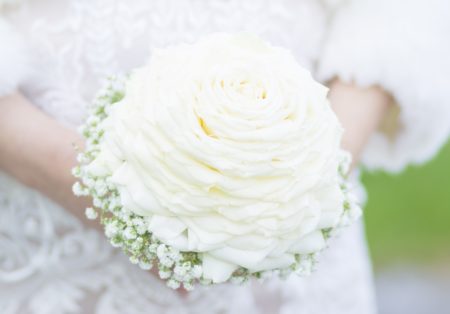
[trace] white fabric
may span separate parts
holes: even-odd
[[[128,262],[121,253],[111,248],[102,235],[92,230],[87,230],[69,213],[35,192],[25,188],[6,176],[0,176],[0,312],[6,314],[29,313],[35,314],[54,313],[239,313],[368,314],[374,312],[370,267],[360,226],[349,229],[324,253],[318,272],[308,279],[291,278],[286,283],[275,280],[263,285],[254,283],[250,286],[240,287],[224,285],[209,289],[198,289],[186,299],[181,299],[157,280]],[[185,0],[137,0],[133,1],[107,0],[31,0],[22,2],[17,8],[6,10],[3,15],[24,36],[39,64],[35,69],[36,75],[22,88],[32,102],[60,121],[72,127],[80,123],[86,107],[103,78],[118,71],[124,72],[144,62],[153,47],[159,47],[181,41],[191,41],[209,32],[246,30],[254,32],[278,45],[291,49],[302,64],[314,70],[314,65],[320,63],[322,77],[344,73],[335,69],[340,60],[331,61],[332,51],[345,48],[339,46],[339,38],[346,38],[346,32],[360,26],[352,23],[366,22],[348,18],[349,27],[333,26],[337,31],[327,34],[327,24],[345,25],[345,11],[361,14],[344,0]],[[421,111],[418,106],[404,107],[404,113],[419,111],[425,122],[440,115],[435,111]],[[375,73],[387,59],[377,59],[375,63],[370,59],[363,73]],[[396,81],[393,75],[390,90],[396,93],[404,81]],[[424,79],[428,93],[441,105],[442,100],[431,93],[432,86]],[[414,88],[422,87],[422,81],[417,76]],[[402,147],[406,154],[417,147]],[[389,69],[402,72],[394,63]],[[323,61],[318,59],[325,44]],[[336,13],[336,20],[329,20]]]
[[[400,171],[409,163],[423,163],[431,158],[447,139],[450,131],[450,90],[449,86],[450,60],[450,2],[445,0],[419,0],[403,1],[381,0],[358,0],[347,4],[337,10],[332,20],[327,38],[319,63],[318,77],[327,80],[337,76],[346,81],[353,81],[363,86],[376,84],[391,92],[400,108],[399,129],[393,139],[380,132],[374,134],[362,158],[362,163],[371,169],[380,168],[391,171]]]
[[[0,97],[8,94],[14,91],[18,88],[19,84],[24,82],[29,76],[31,71],[31,67],[26,47],[20,35],[16,33],[11,25],[10,25],[0,17]]]
[[[0,10],[10,6],[16,5],[19,1],[22,1],[20,0],[0,0]]]

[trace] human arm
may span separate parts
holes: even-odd
[[[83,142],[80,136],[73,130],[62,125],[38,109],[27,99],[19,93],[14,93],[0,98],[0,169],[24,184],[40,192],[69,210],[77,217],[84,219],[84,208],[90,205],[90,199],[83,197],[75,197],[72,192],[71,186],[75,181],[71,174],[71,168],[76,164],[76,152],[73,146],[83,147]]]
[[[357,164],[362,152],[370,137],[379,127],[390,107],[392,103],[390,95],[379,87],[373,86],[362,88],[350,83],[346,83],[339,80],[333,80],[330,84],[330,92],[329,96],[332,107],[344,128],[344,132],[341,146],[352,154],[352,169]]]

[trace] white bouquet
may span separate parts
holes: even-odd
[[[251,277],[264,278],[274,274],[284,277],[293,271],[303,276],[312,270],[317,253],[325,248],[327,239],[341,226],[356,218],[361,211],[349,193],[345,178],[350,161],[349,155],[340,149],[342,129],[327,100],[327,88],[313,80],[309,72],[302,68],[288,51],[274,47],[249,34],[221,34],[208,37],[192,45],[185,44],[155,51],[147,65],[134,71],[128,78],[112,78],[95,100],[82,132],[87,141],[85,151],[79,154],[80,165],[72,172],[81,180],[74,185],[76,195],[92,195],[94,207],[86,210],[88,217],[94,219],[99,215],[107,236],[113,245],[121,248],[130,256],[130,260],[145,269],[158,266],[160,278],[167,279],[169,287],[192,289],[195,283],[245,282]]]

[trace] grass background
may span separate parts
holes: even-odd
[[[433,160],[425,165],[409,167],[399,175],[392,175],[381,172],[363,173],[363,180],[368,192],[368,201],[365,211],[366,230],[371,253],[376,268],[389,264],[401,262],[414,263],[437,263],[450,260],[450,143],[448,143]]]

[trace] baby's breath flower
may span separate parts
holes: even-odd
[[[138,264],[139,262],[139,260],[137,256],[132,255],[132,256],[129,257],[130,262],[133,264]]]
[[[82,179],[84,185],[90,188],[92,188],[94,186],[95,182],[95,180],[87,176],[84,176]]]
[[[180,286],[180,282],[172,278],[167,281],[167,286],[173,289],[178,289]]]
[[[119,217],[123,220],[123,222],[129,226],[132,226],[131,216],[127,211],[123,210],[121,211],[123,212],[119,213]]]
[[[312,265],[313,263],[311,258],[306,258],[301,261],[299,267],[295,271],[298,275],[303,276],[307,275],[312,272],[311,271],[313,266]]]
[[[161,269],[160,267],[159,274],[160,278],[163,279],[167,279],[171,277],[172,273],[170,270]]]
[[[169,258],[166,255],[165,257],[159,258],[160,262],[160,264],[166,267],[172,267],[174,265],[174,261]]]
[[[118,225],[116,221],[111,221],[113,222],[105,223],[104,228],[105,226],[105,235],[109,238],[115,235],[116,235],[119,230]]]
[[[80,166],[78,166],[74,167],[71,171],[72,175],[77,178],[81,177],[81,171]]]
[[[115,197],[110,197],[109,200],[108,209],[109,211],[113,211],[118,208],[120,204],[117,198]],[[109,190],[111,190],[110,188]]]
[[[134,226],[135,227],[138,234],[143,235],[147,230],[147,226],[145,224],[143,219],[135,217],[132,221],[132,222]]]
[[[175,262],[177,262],[181,260],[182,258],[182,256],[180,252],[176,250],[172,249],[169,253],[168,257]]]
[[[92,207],[89,207],[85,209],[85,214],[88,219],[93,220],[97,218],[98,216],[97,210],[96,212]]]
[[[182,264],[179,264],[174,267],[174,273],[179,276],[181,277],[185,276],[188,272],[190,268],[190,263],[186,263]]]
[[[201,278],[199,281],[201,284],[207,286],[212,284],[212,281],[209,279]],[[232,280],[233,280],[233,277],[229,278]]]
[[[136,240],[131,243],[131,249],[135,251],[139,251],[140,249],[143,245],[143,239],[139,237]]]
[[[144,250],[143,255],[147,257],[147,259],[152,260],[156,260],[157,258],[156,254],[149,252]]]
[[[116,236],[116,237],[111,238],[110,242],[113,247],[122,247],[123,243],[122,239],[121,238]]]
[[[266,280],[272,277],[273,275],[273,271],[269,270],[270,271],[265,271],[261,272],[261,276],[259,277],[263,280]]]
[[[108,191],[107,187],[104,181],[102,180],[96,180],[95,183],[95,190],[98,196],[100,197],[105,196]]]
[[[136,239],[137,235],[137,233],[135,229],[131,227],[127,227],[124,231],[124,236],[127,240],[131,240]]]
[[[87,157],[85,153],[79,153],[77,156],[77,161],[81,164],[82,164],[86,163],[90,161],[88,157]]]
[[[191,281],[183,282],[183,288],[188,291],[190,291],[194,290],[194,284],[192,280]]]
[[[146,261],[141,261],[143,260],[139,261],[139,267],[144,270],[149,270],[151,269],[153,265],[150,262]]]
[[[151,253],[156,254],[158,246],[158,244],[154,243],[150,244],[148,247],[148,251]]]
[[[93,203],[94,207],[98,208],[102,208],[103,206],[103,201],[102,199],[98,197],[94,197],[93,199]]]
[[[199,278],[202,276],[202,271],[203,273],[202,267],[199,265],[194,265],[191,270],[191,273],[193,277],[198,279]]]
[[[88,117],[86,123],[87,124],[91,126],[95,126],[101,121],[99,117],[95,115],[92,115]]]
[[[292,270],[290,268],[286,268],[284,269],[280,269],[280,273],[279,275],[281,279],[285,279],[291,274]]]
[[[234,284],[239,284],[237,285],[244,283],[246,280],[247,279],[243,276],[232,276],[230,279],[230,281]],[[202,283],[203,285],[203,282]]]
[[[168,252],[166,245],[162,244],[160,244],[157,248],[157,249],[156,253],[159,259],[162,259],[167,257],[167,250]]]
[[[72,187],[73,193],[77,196],[81,196],[85,195],[85,189],[81,186],[80,182],[75,182],[73,186]]]
[[[82,124],[84,125],[80,125],[77,129],[77,132],[81,135],[85,136],[86,135],[85,133],[87,129],[86,125]]]

